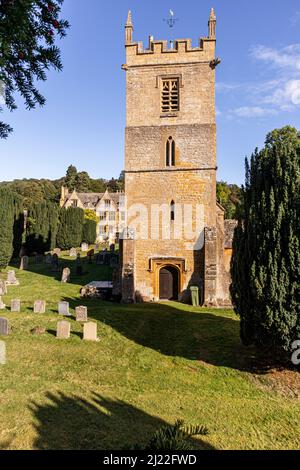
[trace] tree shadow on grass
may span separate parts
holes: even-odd
[[[50,449],[57,450],[120,450],[129,449],[135,445],[144,446],[149,440],[157,429],[166,424],[163,420],[152,416],[127,403],[120,400],[113,400],[94,393],[85,399],[72,395],[68,395],[61,393],[48,393],[46,397],[49,403],[45,404],[32,403],[29,407],[34,416],[34,424],[37,435],[33,447],[40,450],[46,450]],[[212,450],[213,448],[210,444],[200,439],[193,439],[192,443],[195,450]]]
[[[84,305],[88,307],[88,315],[90,319],[94,319],[110,326],[128,339],[140,345],[154,350],[167,356],[180,357],[202,363],[227,367],[243,371],[262,374],[267,373],[271,365],[265,366],[253,348],[246,348],[241,343],[239,334],[240,322],[231,318],[223,311],[212,312],[205,309],[196,309],[192,311],[192,307],[184,306],[174,303],[159,304],[149,303],[130,305],[122,305],[86,299],[63,298],[74,308],[79,305]]]

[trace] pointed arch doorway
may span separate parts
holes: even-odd
[[[168,265],[161,268],[159,272],[159,300],[178,300],[179,288],[179,272],[177,268],[170,265]]]

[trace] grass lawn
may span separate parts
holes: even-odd
[[[211,434],[198,440],[195,446],[206,449],[299,449],[300,404],[297,386],[299,373],[290,371],[269,371],[265,373],[254,369],[252,353],[240,345],[238,320],[232,311],[202,309],[176,303],[146,304],[127,306],[105,302],[79,299],[80,286],[91,280],[105,280],[111,277],[110,268],[84,264],[86,274],[81,278],[72,277],[70,285],[61,284],[59,275],[55,277],[48,265],[30,265],[27,272],[16,271],[21,286],[11,287],[3,301],[9,306],[12,298],[22,299],[22,314],[11,314],[9,308],[0,314],[10,320],[12,334],[5,340],[7,348],[7,364],[0,367],[0,449],[119,449],[147,441],[154,431],[164,423],[173,423],[179,418],[190,424],[201,424],[207,426]],[[59,300],[69,300],[72,314],[76,305],[87,305],[90,318],[98,323],[99,343],[82,342],[82,325],[71,319],[71,340],[56,340],[57,304]],[[48,312],[43,315],[32,314],[33,300],[46,299]],[[36,326],[45,326],[48,332],[42,336],[32,336],[29,331]],[[75,262],[66,259],[64,265],[75,269]]]

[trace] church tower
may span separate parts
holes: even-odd
[[[206,262],[205,243],[205,231],[207,227],[216,228],[221,209],[216,205],[216,120],[215,97],[215,68],[219,61],[215,59],[216,36],[216,16],[212,9],[208,25],[208,36],[200,39],[198,47],[192,47],[190,38],[176,40],[169,46],[167,41],[155,40],[151,35],[147,49],[142,43],[133,41],[133,26],[131,12],[129,12],[126,27],[126,63],[122,66],[126,73],[126,116],[125,189],[128,217],[122,250],[122,297],[125,302],[144,300],[185,300],[189,295],[189,287],[198,285],[204,302],[209,290],[212,298],[217,295],[216,279],[207,284],[206,273],[211,274],[217,266],[217,243],[212,246]]]

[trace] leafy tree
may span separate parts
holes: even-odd
[[[67,170],[66,175],[64,182],[64,185],[71,191],[72,191],[76,188],[77,178],[77,169],[75,166],[71,165],[70,165]]]
[[[4,86],[5,91],[4,96],[6,106],[11,111],[17,108],[14,94],[17,90],[20,93],[28,109],[35,108],[37,104],[41,106],[45,105],[45,100],[36,87],[35,82],[39,80],[46,81],[46,72],[51,68],[61,71],[62,67],[59,48],[55,44],[56,36],[64,37],[69,26],[67,21],[61,19],[60,15],[62,0],[1,0],[0,5],[0,81]],[[7,138],[12,129],[8,124],[0,122],[0,138]]]
[[[79,208],[73,208],[71,207],[67,209],[62,208],[60,209],[59,226],[57,236],[57,246],[62,249],[66,250],[71,248],[80,246],[82,241],[84,218],[84,211]]]
[[[223,181],[217,183],[217,198],[218,202],[222,205],[225,210],[225,215],[226,219],[237,219],[241,217],[243,212],[242,203],[242,191],[240,187],[236,185],[229,184]]]
[[[100,219],[97,215],[95,211],[91,209],[86,209],[85,211],[84,209],[84,214],[85,220],[91,220],[97,222],[95,223],[99,223]]]
[[[83,171],[84,172],[80,172],[77,174],[76,183],[76,191],[84,193],[89,192],[90,188],[90,178],[87,172]]]
[[[235,310],[241,319],[241,338],[245,345],[253,344],[261,349],[266,348],[282,356],[291,351],[292,342],[300,337],[300,199],[300,137],[296,129],[288,126],[272,132],[267,136],[265,146],[260,152],[256,149],[250,162],[246,161],[246,185],[243,192],[245,214],[235,233],[231,271],[232,275],[231,292]]]

